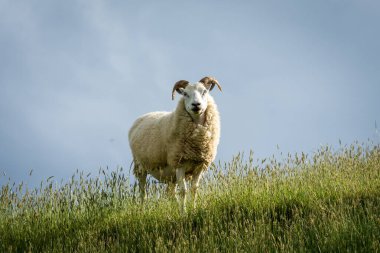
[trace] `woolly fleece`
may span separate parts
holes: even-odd
[[[184,166],[186,167],[186,175],[189,176],[196,170],[203,170],[207,169],[215,158],[220,136],[220,122],[219,113],[213,99],[209,94],[207,110],[204,113],[204,120],[203,124],[199,124],[195,123],[189,113],[186,111],[183,97],[179,101],[176,109],[173,113],[167,112],[154,112],[146,114],[137,119],[132,126],[129,132],[129,140],[135,164],[135,175],[148,173],[162,181],[171,181],[175,182],[175,169]],[[157,171],[166,169],[166,178],[157,178]]]

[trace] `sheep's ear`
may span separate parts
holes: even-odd
[[[207,77],[202,78],[199,82],[204,84],[205,88],[209,90],[210,92],[214,87],[216,84],[217,86],[220,91],[222,91],[222,89],[220,85],[216,79],[215,78],[206,76]]]
[[[176,90],[179,94],[181,94],[182,95],[184,91],[184,87],[185,89],[186,87],[189,83],[189,82],[185,80],[181,80],[177,82],[176,82],[173,88],[172,93],[172,100],[174,100]]]
[[[184,90],[186,89],[182,88],[179,88],[176,90],[179,94],[184,95],[185,90],[184,92]]]

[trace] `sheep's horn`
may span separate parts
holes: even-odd
[[[222,89],[220,85],[216,79],[215,78],[206,76],[207,77],[202,78],[199,82],[203,83],[206,88],[211,91],[214,87],[216,84],[218,88],[221,92],[222,90]]]
[[[180,93],[179,88],[186,88],[186,87],[189,83],[189,82],[185,80],[181,80],[177,82],[176,82],[173,88],[172,93],[172,100],[174,100],[175,92],[176,91]]]

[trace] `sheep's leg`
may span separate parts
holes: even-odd
[[[171,199],[175,197],[175,194],[176,184],[172,183],[168,183],[166,191],[168,197],[171,198]]]
[[[176,177],[177,183],[179,186],[179,194],[182,201],[182,211],[186,212],[186,197],[187,189],[185,177],[185,169],[183,168],[178,168],[180,169],[176,169]]]
[[[193,207],[195,210],[196,206],[197,192],[198,186],[199,188],[199,183],[202,176],[202,171],[200,171],[192,176],[191,187],[191,191],[193,199]]]
[[[146,189],[147,175],[146,171],[145,173],[139,173],[137,176],[137,178],[139,182],[139,186],[141,202],[143,203],[146,199],[147,198]]]

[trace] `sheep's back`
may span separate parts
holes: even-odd
[[[136,161],[148,169],[156,168],[161,166],[165,166],[167,160],[166,153],[166,142],[167,136],[165,136],[167,131],[168,126],[171,116],[171,112],[153,112],[144,115],[138,118],[134,123],[131,128],[129,132],[129,141],[133,156]]]

